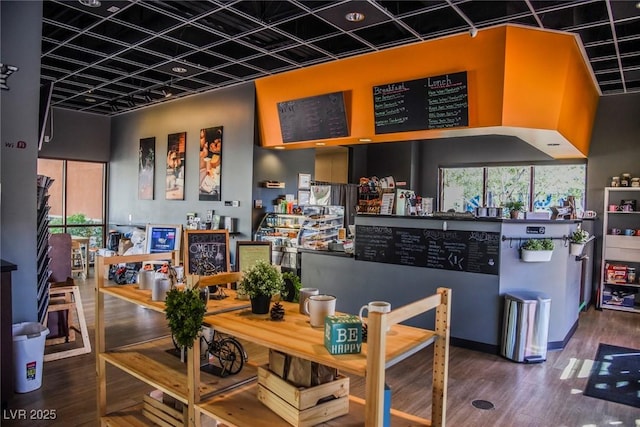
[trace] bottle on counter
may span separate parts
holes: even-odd
[[[624,173],[621,175],[620,182],[620,186],[623,187],[629,187],[631,184],[631,174],[629,173]]]

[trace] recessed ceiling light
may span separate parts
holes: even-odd
[[[95,103],[96,101],[96,99],[95,98],[87,97],[86,96],[85,101],[91,103]]]
[[[345,15],[345,19],[350,22],[360,22],[364,20],[366,16],[362,13],[358,12],[350,12]]]
[[[635,4],[636,8],[640,9],[640,2],[638,2]]]
[[[80,3],[85,6],[89,7],[96,8],[101,6],[101,1],[99,0],[79,0]]]
[[[283,146],[277,146],[275,147],[274,148],[274,149],[279,150],[283,150],[286,148]]]
[[[173,72],[182,74],[187,73],[188,70],[186,68],[178,66],[176,66],[172,68],[172,70]]]
[[[359,142],[370,142],[373,140],[370,138],[361,138],[360,137]]]
[[[318,146],[322,146],[327,145],[323,142],[319,142],[314,145]]]

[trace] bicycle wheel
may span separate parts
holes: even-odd
[[[219,342],[219,351],[217,354],[218,359],[224,372],[227,372],[232,375],[240,372],[244,364],[245,356],[244,350],[241,344],[232,338],[225,338]]]

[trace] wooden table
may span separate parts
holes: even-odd
[[[256,315],[247,310],[234,311],[205,317],[203,322],[218,331],[232,335],[278,351],[336,368],[344,372],[366,377],[365,426],[382,426],[385,369],[435,342],[434,358],[432,420],[434,426],[444,426],[446,409],[446,386],[448,371],[449,312],[450,300],[449,289],[440,288],[439,293],[397,309],[388,314],[382,313],[370,313],[368,320],[368,343],[364,343],[361,354],[335,355],[329,354],[324,345],[322,328],[311,328],[308,317],[299,313],[299,304],[281,302],[285,308],[285,315],[282,321],[275,322],[270,320],[269,315]],[[436,327],[434,331],[397,324],[433,308],[436,308]],[[386,330],[388,324],[391,330],[386,334],[382,332]]]

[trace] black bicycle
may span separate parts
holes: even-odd
[[[201,360],[207,360],[208,363],[219,368],[217,375],[222,377],[239,373],[248,359],[247,354],[242,345],[238,340],[230,336],[219,333],[213,329],[213,334],[210,342],[203,334],[200,338],[201,354]],[[179,346],[172,335],[172,340],[176,349],[181,350]],[[206,351],[201,350],[206,349]]]

